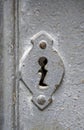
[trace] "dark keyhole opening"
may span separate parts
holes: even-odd
[[[45,66],[46,65],[48,61],[46,57],[40,57],[38,61],[38,62],[41,67],[39,71],[37,72],[40,72],[42,74],[41,77],[40,82],[39,80],[39,85],[42,86],[47,86],[46,82],[45,84],[44,81],[45,77],[47,73],[47,69],[46,71]]]

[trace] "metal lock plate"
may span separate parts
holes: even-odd
[[[21,79],[22,81],[28,89],[29,89],[33,96],[32,100],[35,105],[41,110],[42,110],[48,106],[52,101],[52,96],[56,89],[60,84],[63,78],[64,70],[64,66],[62,60],[58,54],[56,50],[53,49],[53,38],[48,34],[44,31],[41,31],[32,37],[31,42],[33,45],[32,49],[30,51],[26,51],[23,56],[21,62],[20,67],[21,75]]]

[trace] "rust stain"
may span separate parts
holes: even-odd
[[[84,79],[80,81],[82,82],[80,83],[84,84]]]

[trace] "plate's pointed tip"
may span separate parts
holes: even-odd
[[[40,110],[44,110],[52,101],[52,98],[51,97],[47,97],[44,95],[38,95],[40,96],[35,97],[37,96],[33,96],[32,101]]]

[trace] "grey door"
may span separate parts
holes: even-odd
[[[0,130],[62,130],[84,130],[84,0],[5,0],[0,2],[0,63]],[[41,58],[41,63],[39,62]]]

